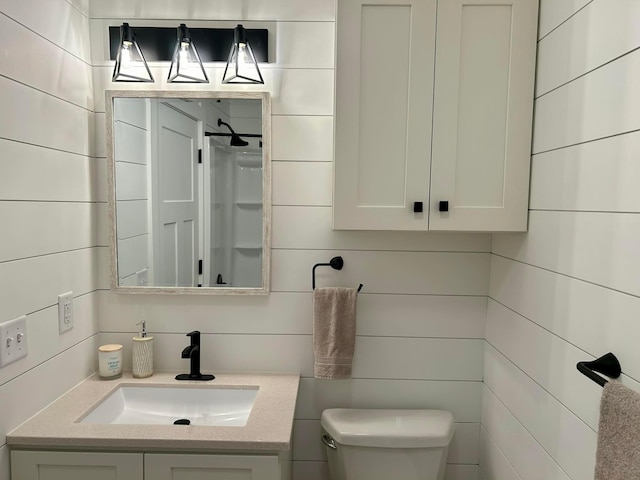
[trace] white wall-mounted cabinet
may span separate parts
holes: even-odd
[[[390,0],[342,0],[338,3],[337,40],[334,199],[334,229],[381,230],[526,231],[538,0],[498,0],[490,4],[477,0]],[[441,211],[441,202],[448,202],[448,211]]]

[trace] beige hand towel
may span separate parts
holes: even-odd
[[[640,394],[615,381],[609,381],[604,387],[600,409],[600,416],[597,446],[595,480],[625,480],[640,479]]]
[[[329,288],[315,288],[314,293],[314,327],[313,334],[315,362],[314,367],[314,378],[331,379],[345,379],[351,377],[352,367],[352,361],[355,345],[356,310],[357,290],[350,288],[333,287]]]

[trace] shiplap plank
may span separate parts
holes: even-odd
[[[149,233],[148,216],[149,203],[148,200],[134,200],[132,201],[121,201],[117,202],[117,234],[120,239]]]
[[[482,340],[385,338],[357,337],[353,365],[353,378],[394,378],[420,380],[469,380],[482,381]],[[236,335],[202,334],[201,363],[219,371],[299,372],[304,377],[313,377],[313,343],[311,335]],[[155,334],[156,351],[165,353],[156,357],[153,365],[159,370],[174,371],[186,368],[187,363],[180,357],[185,341],[183,334]],[[124,366],[131,366],[130,333],[102,333],[101,340],[106,343],[119,343],[124,345]],[[374,361],[381,351],[387,352],[383,359]],[[281,352],[276,357],[269,352]],[[175,352],[174,356],[167,352]]]
[[[483,233],[426,232],[377,231],[353,231],[332,229],[332,207],[274,206],[272,214],[273,249],[336,249],[413,251],[488,252],[491,248],[491,235]]]
[[[35,414],[94,372],[96,368],[96,357],[95,353],[98,347],[97,336],[93,336],[56,355],[48,361],[18,376],[0,387],[0,411],[12,413],[0,416],[0,437],[4,438],[6,434],[13,430],[27,419]]]
[[[272,160],[277,161],[314,161],[331,162],[333,158],[333,116],[289,116],[276,116],[272,118]]]
[[[495,441],[510,463],[518,473],[522,480],[570,480],[570,478],[512,414],[489,389],[485,387],[483,391],[482,425]]]
[[[147,131],[142,129],[117,120],[114,124],[114,133],[115,137],[114,148],[114,158],[116,162],[125,162],[146,165],[147,161]]]
[[[89,248],[85,249],[9,262],[0,263],[0,318],[11,319],[57,304],[57,295],[73,290],[75,297],[95,290],[98,273],[95,251],[100,249]]]
[[[493,252],[503,256],[635,295],[640,295],[640,285],[637,280],[640,269],[640,256],[628,254],[637,249],[637,240],[640,236],[640,216],[627,214],[608,214],[584,212],[577,213],[569,212],[531,211],[529,217],[529,231],[527,235],[511,234],[493,235]]]
[[[0,262],[96,246],[96,231],[91,220],[96,217],[96,208],[94,204],[88,203],[38,202],[0,202],[0,216],[3,220],[3,244],[0,253]]]
[[[0,177],[0,200],[72,201],[79,202],[106,200],[106,197],[102,198],[92,183],[97,175],[98,166],[95,160],[85,156],[68,153],[12,141],[0,139],[0,169],[2,173]]]
[[[581,479],[592,478],[594,473],[597,435],[594,431],[491,346],[487,346],[485,357],[484,383],[500,400],[527,430],[555,460],[572,479]]]
[[[486,298],[480,297],[401,295],[377,295],[361,294],[357,306],[357,335],[384,336],[431,337],[464,338],[484,338],[484,331],[486,323]]]
[[[135,163],[117,162],[115,169],[115,180],[116,196],[120,201],[139,200],[147,199],[148,195],[147,186],[147,169],[146,165],[142,165]]]
[[[139,236],[118,240],[118,277],[125,277],[151,266],[149,264],[149,255],[148,251],[149,245],[149,235]]]
[[[273,189],[272,205],[319,206],[332,206],[332,186],[333,164],[328,162],[273,162],[272,167]]]
[[[637,20],[640,16],[640,4],[633,0],[610,2],[598,0],[594,1],[574,15],[571,19],[539,42],[536,87],[536,96],[541,95],[594,69],[640,46],[640,31],[636,28]]]
[[[479,465],[474,465],[447,464],[445,470],[444,476],[444,480],[481,480],[480,474]]]
[[[64,0],[48,0],[44,2],[40,0],[0,0],[0,11],[50,41],[81,59],[88,64],[91,64],[89,25],[88,18]]]
[[[640,165],[637,159],[640,154],[640,132],[635,132],[535,155],[532,159],[530,209],[598,211],[609,212],[640,212],[640,196],[637,191],[640,174]]]
[[[311,291],[311,268],[317,263],[325,263],[338,253],[344,257],[345,266],[340,272],[328,268],[316,270],[316,286],[328,285],[354,287],[362,283],[367,293],[421,294],[448,295],[486,295],[488,291],[489,254],[483,253],[390,252],[355,251],[288,250],[273,250],[272,255],[272,291]]]
[[[0,15],[0,42],[3,46],[2,62],[0,62],[0,74],[67,101],[89,110],[93,110],[93,95],[92,72],[91,66],[4,15]]]
[[[485,429],[481,426],[480,439],[480,467],[482,478],[486,480],[521,480],[509,462]]]
[[[333,69],[335,64],[335,30],[333,22],[286,22],[278,21],[275,35],[277,42],[275,65],[280,68],[326,68]],[[326,3],[333,3],[330,0]]]
[[[93,114],[82,108],[46,94],[0,76],[0,110],[6,113],[0,117],[0,137],[7,139],[53,148],[83,155],[91,155],[93,147]],[[20,121],[14,120],[20,117]]]
[[[480,473],[478,465],[468,465],[452,464],[448,464],[445,469],[444,480],[480,480]]]
[[[214,7],[209,0],[189,0],[176,3],[168,0],[149,3],[143,0],[115,0],[107,2],[92,2],[90,12],[91,18],[122,18],[135,19],[139,18],[197,20],[209,20],[230,19],[239,20],[318,21],[335,21],[335,5],[333,0],[271,0],[266,4],[260,0],[251,0],[245,1],[240,4],[235,0],[224,0],[217,2]]]
[[[392,380],[386,379],[356,379],[346,382],[301,378],[295,415],[295,419],[319,419],[323,410],[330,408],[390,408],[423,409],[441,409],[451,411],[456,422],[480,422],[482,382],[447,381]]]
[[[320,440],[322,428],[319,420],[295,420],[293,430],[293,461],[326,461],[326,457],[323,444]],[[479,453],[479,423],[456,423],[455,432],[450,445],[447,460],[451,464],[477,464]]]
[[[640,380],[640,350],[635,339],[640,338],[640,298],[632,296],[500,257],[494,255],[491,266],[491,276],[490,297],[562,338],[597,357],[609,351],[615,352],[624,368],[625,373]]]
[[[312,334],[312,293],[284,293],[274,292],[268,297],[256,296],[240,298],[236,296],[208,297],[174,297],[170,303],[165,298],[156,296],[131,296],[100,292],[100,310],[103,314],[101,328],[103,332],[135,332],[135,324],[140,321],[140,315],[145,316],[149,332],[167,333],[175,332],[175,319],[179,317],[181,326],[185,331],[198,330],[204,333],[301,334]],[[357,335],[462,338],[484,338],[486,311],[486,298],[476,297],[401,295],[379,295],[361,294],[358,300],[356,329]]]
[[[640,90],[624,86],[640,84],[640,51],[636,51],[628,55],[543,96],[536,101],[534,124],[533,152],[537,153],[635,130],[640,129]]]
[[[435,339],[376,337],[357,337],[353,365],[353,378],[390,378],[444,380],[463,380],[482,381],[484,339]]]
[[[329,468],[327,462],[297,461],[292,461],[292,480],[330,480]]]
[[[205,91],[215,90],[224,91],[249,91],[270,92],[272,99],[272,115],[292,115],[301,116],[310,115],[329,116],[333,115],[334,73],[333,69],[283,69],[273,68],[261,70],[265,81],[265,85],[227,85],[221,83],[224,67],[204,67],[210,80],[210,84],[166,84],[166,67],[149,65],[156,82],[152,84],[146,83],[133,83],[127,84],[127,90],[142,90]],[[112,90],[122,89],[121,84],[111,82],[112,68],[108,66],[102,67],[96,66],[94,72],[95,112],[105,112],[103,92],[107,89]]]
[[[594,0],[540,0],[539,38],[543,37],[568,19],[586,5]]]
[[[593,429],[597,429],[599,414],[599,402],[602,391],[600,386],[580,375],[575,366],[579,361],[592,360],[590,356],[564,340],[539,327],[535,324],[491,300],[488,306],[487,331],[487,341],[503,355],[510,359],[514,364],[561,402]]]
[[[97,291],[74,298],[74,328],[63,334],[59,335],[58,312],[57,304],[27,315],[27,328],[29,333],[28,342],[28,355],[21,359],[0,369],[0,386],[25,372],[47,361],[64,351],[98,333],[98,308]],[[7,320],[7,318],[2,318],[0,322]]]

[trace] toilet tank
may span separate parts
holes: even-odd
[[[453,416],[450,412],[439,410],[338,409],[330,409],[323,412],[321,420],[323,431],[322,441],[326,446],[331,478],[333,480],[443,480],[448,447],[454,432]]]

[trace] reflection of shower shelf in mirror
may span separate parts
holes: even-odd
[[[261,200],[257,201],[248,201],[242,200],[240,201],[236,201],[235,204],[240,207],[245,207],[249,208],[254,207],[258,208],[262,207],[262,202]]]
[[[240,245],[236,245],[232,248],[242,250],[260,250],[262,249],[262,245],[250,244],[238,244]]]

